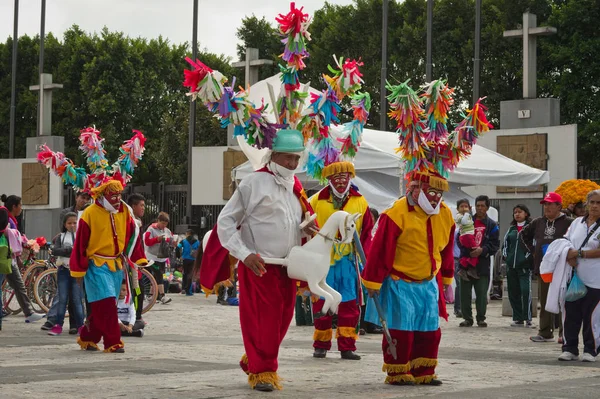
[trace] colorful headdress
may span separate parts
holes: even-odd
[[[198,98],[220,119],[223,127],[234,124],[234,136],[242,135],[250,145],[260,148],[271,148],[273,140],[279,129],[287,128],[300,130],[312,149],[306,166],[308,174],[322,181],[322,171],[324,167],[338,161],[343,156],[349,159],[354,157],[360,143],[363,128],[369,113],[371,102],[369,94],[358,92],[363,81],[358,67],[362,65],[361,61],[338,59],[334,57],[337,68],[329,67],[332,76],[324,75],[328,88],[319,94],[310,93],[309,106],[304,105],[309,96],[307,84],[302,91],[299,74],[306,66],[304,61],[309,55],[306,43],[311,40],[308,30],[311,18],[292,2],[288,13],[279,15],[276,19],[284,47],[284,51],[280,56],[286,65],[280,65],[282,87],[278,98],[274,98],[274,91],[270,90],[276,123],[267,121],[267,107],[264,103],[258,108],[248,98],[248,90],[234,91],[235,79],[231,86],[226,86],[227,79],[217,71],[211,69],[198,60],[186,59],[194,69],[184,71],[184,86],[190,88],[189,96],[194,100]],[[333,140],[329,132],[330,125],[339,123],[338,114],[341,108],[339,103],[346,97],[350,97],[354,113],[354,120],[344,125],[344,138]]]
[[[459,162],[470,155],[473,147],[480,136],[489,130],[492,126],[487,120],[485,113],[486,109],[481,102],[482,98],[476,102],[472,109],[468,110],[463,120],[452,133],[448,132],[447,124],[449,111],[454,102],[453,98],[454,90],[448,86],[444,80],[435,80],[423,86],[420,96],[408,85],[408,81],[396,86],[388,84],[387,89],[391,92],[388,96],[391,110],[388,115],[397,122],[397,131],[400,141],[400,145],[397,151],[401,153],[405,161],[405,173],[408,181],[421,181],[429,183],[432,187],[447,191],[450,189],[447,180],[449,172],[455,169]]]
[[[109,165],[103,143],[104,139],[100,137],[100,131],[93,127],[89,127],[80,131],[80,144],[79,149],[84,153],[90,173],[88,173],[85,168],[76,166],[73,162],[62,153],[52,151],[47,145],[43,145],[37,156],[38,162],[42,163],[62,179],[63,183],[71,186],[77,191],[85,192],[96,198],[100,196],[107,190],[120,193],[131,179],[135,168],[143,156],[145,142],[146,140],[142,132],[133,129],[134,136],[122,144],[119,150],[120,154],[115,164]]]

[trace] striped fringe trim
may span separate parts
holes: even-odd
[[[81,350],[85,350],[89,347],[92,347],[97,349],[98,351],[99,349],[97,345],[97,344],[91,341],[83,341],[80,337],[77,338],[77,342],[80,346]]]
[[[280,390],[282,389],[281,380],[276,372],[265,372],[257,374],[248,374],[248,383],[253,390],[257,384],[262,383],[268,383],[273,385],[275,389]]]
[[[111,346],[111,347],[104,349],[104,351],[105,353],[109,353],[113,352],[117,349],[122,348],[124,348],[124,343],[121,339],[120,343]]]
[[[406,373],[410,372],[410,363],[402,364],[390,364],[384,363],[382,369],[383,372],[390,374]]]
[[[437,379],[437,375],[427,375],[423,376],[415,377],[415,379],[414,379],[416,384],[429,384],[433,379]]]
[[[216,294],[219,288],[222,286],[229,288],[233,286],[233,283],[229,280],[225,280],[215,284],[212,288],[207,287],[203,285],[201,285],[201,287],[207,298],[212,294]]]
[[[402,382],[414,382],[415,378],[410,374],[402,374],[398,375],[392,376],[387,376],[384,383],[388,384]]]
[[[336,339],[341,337],[350,338],[355,339],[353,340],[358,340],[358,336],[356,332],[356,328],[354,327],[342,327],[338,326],[336,330]]]
[[[313,336],[313,341],[315,341],[328,342],[332,340],[333,332],[332,334],[332,329],[325,330],[321,330],[315,329]]]
[[[414,369],[422,367],[435,367],[439,364],[437,359],[427,358],[422,357],[420,358],[413,359],[410,363],[411,369]]]
[[[240,363],[244,364],[248,364],[248,359],[247,354],[243,354],[242,359],[241,357]]]

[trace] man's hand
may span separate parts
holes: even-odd
[[[127,329],[125,325],[123,323],[119,322],[119,326],[121,331],[126,331]]]
[[[369,297],[373,297],[380,292],[378,291],[380,290],[371,289],[367,288],[367,292],[369,296]]]
[[[578,258],[579,252],[579,251],[574,249],[570,249],[568,252],[567,256],[567,260],[570,260]]]
[[[577,258],[571,258],[573,259],[568,259],[567,262],[571,267],[575,268],[579,265],[578,264]]]
[[[126,325],[125,327],[127,332],[132,333],[133,329],[133,326],[131,325]]]
[[[246,259],[242,262],[255,273],[254,274],[260,277],[267,272],[265,267],[265,263],[263,259],[259,255],[255,254],[251,254],[246,257]]]
[[[305,222],[301,223],[300,227],[303,233],[307,235],[312,236],[317,233],[319,231],[316,220],[317,215],[316,214],[310,215],[309,212],[306,212],[305,218]]]
[[[470,255],[470,257],[474,258],[479,257],[482,253],[483,251],[481,247],[477,247],[477,248],[471,250]]]

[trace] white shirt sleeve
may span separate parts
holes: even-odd
[[[136,313],[135,308],[133,302],[133,297],[131,301],[129,304],[129,322],[128,320],[129,325],[133,326],[135,324],[136,318]]]
[[[244,191],[243,196],[247,203],[250,199],[252,191],[250,185],[242,183],[236,190],[221,212],[218,219],[217,226],[217,231],[220,242],[233,256],[242,261],[246,259],[252,252],[245,244],[242,239],[241,232],[238,228],[243,219],[246,212],[250,212],[250,209],[245,209],[240,191]],[[245,204],[250,208],[249,204]]]

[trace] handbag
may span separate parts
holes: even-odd
[[[165,259],[170,257],[170,248],[169,244],[166,240],[162,240],[160,244],[159,245],[158,253],[157,257],[161,259]]]
[[[587,288],[585,285],[577,275],[576,270],[573,270],[573,275],[569,283],[565,296],[565,301],[572,302],[576,301],[586,296],[587,292]],[[597,221],[594,226],[585,239],[581,245],[579,249],[580,250],[586,245],[592,235],[593,235],[600,225]]]
[[[565,296],[565,301],[572,302],[576,301],[586,296],[588,290],[585,285],[577,275],[578,274],[574,271],[570,282],[567,289]]]

